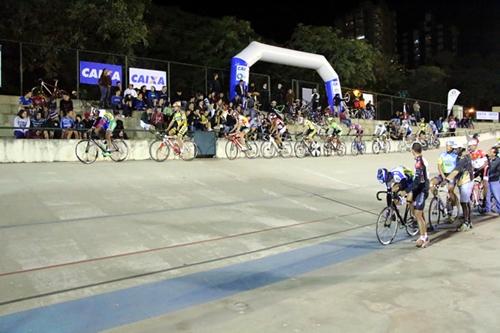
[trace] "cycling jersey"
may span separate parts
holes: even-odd
[[[435,124],[431,124],[430,127],[431,129],[433,134],[437,134],[438,132],[437,126]]]
[[[457,155],[455,152],[450,153],[446,152],[442,152],[438,159],[438,164],[445,175],[449,174],[456,167]]]
[[[484,151],[478,149],[470,153],[470,155],[472,160],[472,164],[473,168],[477,170],[481,169],[487,165],[488,164],[488,160]]]
[[[239,119],[238,120],[241,127],[241,128],[245,128],[249,127],[249,122],[247,117],[242,115],[239,115]]]
[[[395,168],[390,170],[390,172],[392,175],[392,179],[394,183],[399,184],[399,189],[400,191],[409,190],[411,187],[414,175],[412,171],[408,169],[403,166],[399,166]]]
[[[423,191],[425,187],[428,187],[428,178],[429,180],[428,167],[427,169],[428,164],[426,160],[421,156],[417,156],[415,159],[415,167],[413,183],[413,191],[420,192],[418,191]]]
[[[183,128],[181,127],[187,126],[187,119],[186,114],[180,111],[178,111],[174,114],[173,118],[176,123],[178,128]]]
[[[380,136],[386,133],[387,131],[386,127],[383,125],[377,125],[375,128],[375,132],[373,133],[377,136]]]
[[[334,133],[338,135],[341,135],[342,133],[342,128],[335,122],[333,122],[329,124],[329,128],[333,130],[333,134]]]
[[[357,124],[354,124],[350,127],[355,130],[358,135],[363,133],[363,129],[361,125]]]
[[[307,129],[314,130],[316,129],[316,127],[314,123],[308,119],[305,119],[304,121],[304,125]]]
[[[426,123],[422,123],[422,122],[418,124],[418,126],[420,130],[420,131],[424,131],[425,133],[427,126],[427,124]]]
[[[283,121],[284,120],[280,120],[282,119],[276,117],[276,118],[273,119],[273,125],[279,130],[281,130],[284,126],[285,128],[285,125]]]

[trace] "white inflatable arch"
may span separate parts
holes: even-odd
[[[268,45],[253,41],[242,51],[232,58],[231,62],[230,85],[230,97],[232,101],[236,94],[236,86],[242,79],[247,86],[249,82],[249,68],[258,61],[262,61],[316,70],[325,83],[326,92],[329,105],[333,107],[333,97],[337,94],[342,97],[340,83],[338,75],[328,62],[324,56]]]

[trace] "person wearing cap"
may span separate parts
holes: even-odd
[[[490,151],[488,155],[490,159],[490,165],[488,173],[488,184],[489,182],[488,192],[486,198],[486,208],[485,212],[487,213],[491,211],[491,197],[493,196],[496,202],[496,213],[500,215],[500,165],[499,148],[498,144],[490,149]]]
[[[467,144],[458,147],[458,157],[456,167],[447,177],[448,181],[456,181],[459,189],[460,197],[460,203],[463,211],[464,219],[458,229],[460,231],[467,231],[472,227],[471,220],[471,212],[470,201],[474,183],[473,180],[473,171],[471,158],[467,149]]]
[[[440,154],[438,160],[437,167],[439,175],[431,179],[431,187],[434,195],[438,194],[437,193],[437,186],[441,184],[446,181],[447,183],[448,193],[452,207],[457,207],[458,211],[458,199],[454,191],[455,189],[455,181],[447,181],[447,178],[451,172],[455,169],[457,160],[457,155],[456,150],[459,146],[452,140],[446,141],[446,151]],[[451,210],[449,213],[450,215],[449,217],[450,223],[454,218]]]

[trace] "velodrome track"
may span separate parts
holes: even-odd
[[[419,331],[469,330],[492,331],[498,326],[493,309],[500,300],[500,264],[498,260],[500,219],[494,216],[476,217],[477,225],[471,232],[459,234],[443,231],[433,236],[432,247],[418,251],[402,229],[397,243],[383,248],[376,241],[374,227],[376,216],[385,203],[375,200],[375,193],[383,188],[375,179],[377,167],[414,166],[410,152],[381,155],[285,159],[168,161],[164,163],[149,161],[132,161],[119,164],[103,162],[89,166],[73,163],[0,164],[0,332],[88,332],[108,330],[122,332],[243,332]],[[433,173],[439,151],[424,152]],[[492,140],[480,143],[483,150],[493,144]]]

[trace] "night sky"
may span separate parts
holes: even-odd
[[[479,0],[467,1],[459,0],[449,1],[428,0],[406,1],[386,0],[387,5],[397,12],[399,32],[405,31],[418,26],[424,16],[425,12],[430,12],[436,16],[437,20],[445,25],[453,24],[459,28],[460,33],[459,42],[462,53],[470,53],[470,51],[478,51],[482,53],[500,52],[500,0]],[[239,2],[232,2],[233,5],[226,5],[204,6],[197,3],[190,4],[186,2],[179,7],[185,11],[205,16],[218,17],[228,15],[233,16],[250,21],[254,30],[260,35],[283,44],[291,35],[295,26],[299,23],[314,25],[332,25],[336,16],[341,15],[357,7],[361,1],[351,0],[353,1],[336,1],[322,2],[318,1],[296,2],[286,4],[271,2],[247,2],[247,9],[242,10]]]

